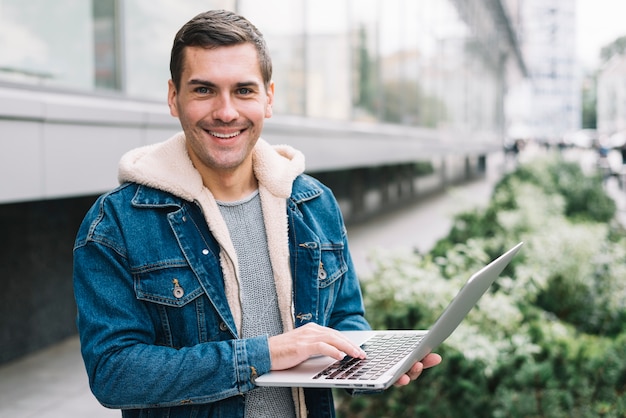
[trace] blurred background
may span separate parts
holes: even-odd
[[[27,361],[39,371],[54,358],[63,359],[48,371],[50,384],[69,369],[82,373],[75,340],[75,314],[71,278],[71,251],[78,224],[98,195],[116,186],[118,158],[128,149],[164,140],[179,130],[178,121],[170,116],[166,101],[170,49],[175,32],[193,16],[210,8],[224,8],[242,13],[263,32],[272,54],[276,87],[274,117],[267,122],[263,137],[271,143],[289,143],[307,155],[307,172],[327,183],[337,195],[353,237],[357,268],[368,273],[365,252],[386,239],[427,252],[453,223],[454,211],[468,202],[486,204],[495,184],[526,155],[567,150],[590,168],[606,162],[610,176],[621,182],[622,150],[626,141],[626,4],[607,0],[79,0],[0,0],[0,232],[0,271],[4,292],[0,292],[0,387],[5,401],[18,399],[12,417],[34,400],[24,398]],[[82,416],[100,409],[80,375],[73,397],[88,399],[84,410],[54,412],[48,405],[35,416]],[[446,197],[449,206],[427,206],[434,196]],[[423,223],[406,226],[418,213],[425,217]],[[407,230],[424,241],[402,237]],[[616,158],[616,164],[603,160],[609,153]],[[441,219],[440,230],[431,229]]]

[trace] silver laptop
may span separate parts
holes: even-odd
[[[402,374],[406,373],[416,361],[421,360],[449,337],[513,258],[523,244],[521,242],[470,277],[466,283],[430,329],[426,330],[345,331],[344,333],[356,344],[361,346],[367,354],[367,359],[354,359],[348,356],[340,361],[327,356],[315,356],[292,368],[279,371],[272,371],[256,378],[256,385],[261,386],[347,388],[378,391],[386,389],[396,382]]]

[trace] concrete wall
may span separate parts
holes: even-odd
[[[0,179],[0,204],[45,199],[54,199],[98,194],[116,186],[117,164],[121,155],[129,149],[162,141],[181,129],[176,118],[170,117],[167,103],[141,102],[115,97],[82,95],[63,92],[44,92],[30,88],[18,89],[0,86]],[[277,116],[266,121],[264,138],[274,144],[289,144],[303,151],[307,158],[307,170],[311,172],[334,171],[363,167],[386,166],[427,160],[444,155],[476,156],[485,154],[500,147],[499,138],[486,134],[455,133],[393,125],[358,124],[342,121],[314,120],[310,118]]]
[[[96,194],[108,189],[116,184],[116,166],[122,153],[129,149],[161,140],[179,129],[176,120],[170,117],[164,104],[142,103],[107,97],[93,97],[74,94],[0,88],[0,177],[4,179],[0,184],[0,203],[60,198]]]
[[[51,344],[76,333],[75,322],[75,309],[72,286],[72,248],[76,232],[82,218],[96,197],[50,200],[0,205],[0,228],[2,238],[0,242],[0,275],[2,279],[0,297],[0,364]]]

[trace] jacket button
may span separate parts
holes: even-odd
[[[220,322],[219,327],[220,331],[225,332],[229,329],[228,328],[226,324],[224,323],[226,322]]]
[[[325,280],[327,277],[327,273],[324,268],[320,268],[318,272],[318,279],[321,280]]]
[[[185,292],[184,293],[184,289],[180,285],[178,279],[174,278],[173,281],[174,286],[173,293],[176,298],[179,299],[183,297]]]

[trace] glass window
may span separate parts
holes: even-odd
[[[348,10],[346,1],[326,0],[306,1],[305,17],[306,41],[305,47],[306,53],[305,60],[306,88],[305,111],[307,116],[321,118],[348,120],[351,116],[351,57],[350,38],[348,30]]]
[[[167,94],[167,83],[170,78],[169,67],[170,52],[175,34],[187,21],[198,14],[208,10],[221,8],[233,10],[236,0],[133,0],[124,2],[123,24],[125,43],[125,67],[126,89],[127,94],[133,97],[160,100],[166,100]]]
[[[405,71],[405,56],[408,51],[404,34],[404,0],[386,0],[384,7],[380,7],[378,15],[380,29],[379,34],[379,51],[382,57],[381,74],[382,89],[379,95],[382,102],[382,117],[385,122],[400,124],[406,123],[408,114],[416,110],[413,105],[416,98],[414,94],[415,87],[409,85],[408,75]]]
[[[454,0],[59,0],[0,0],[0,80],[91,90],[118,91],[133,98],[162,101],[166,99],[171,45],[176,31],[193,16],[209,9],[223,8],[240,12],[263,32],[272,56],[276,89],[274,109],[277,114],[391,123],[443,129],[497,130],[502,123],[503,66],[498,51],[502,39],[487,7],[480,2],[461,2]],[[563,66],[559,57],[551,66],[557,72]]]
[[[349,8],[350,22],[350,31],[352,35],[352,72],[351,93],[353,106],[352,118],[359,121],[376,121],[381,115],[381,106],[380,93],[382,89],[380,85],[379,27],[377,18],[380,6],[378,0],[351,0]]]
[[[118,0],[99,0],[93,2],[94,57],[95,85],[96,89],[117,90],[122,90],[122,83],[120,59],[120,47],[121,43],[119,38],[118,21]]]
[[[93,26],[91,2],[80,0],[57,0],[53,2],[46,0],[0,0],[0,79],[4,80],[42,85],[59,86],[93,90],[95,84]]]
[[[248,0],[238,0],[238,12],[251,21],[263,34],[271,54],[273,65],[273,79],[275,83],[275,99],[273,108],[277,114],[306,115],[305,37],[304,0],[272,0],[268,1]]]

